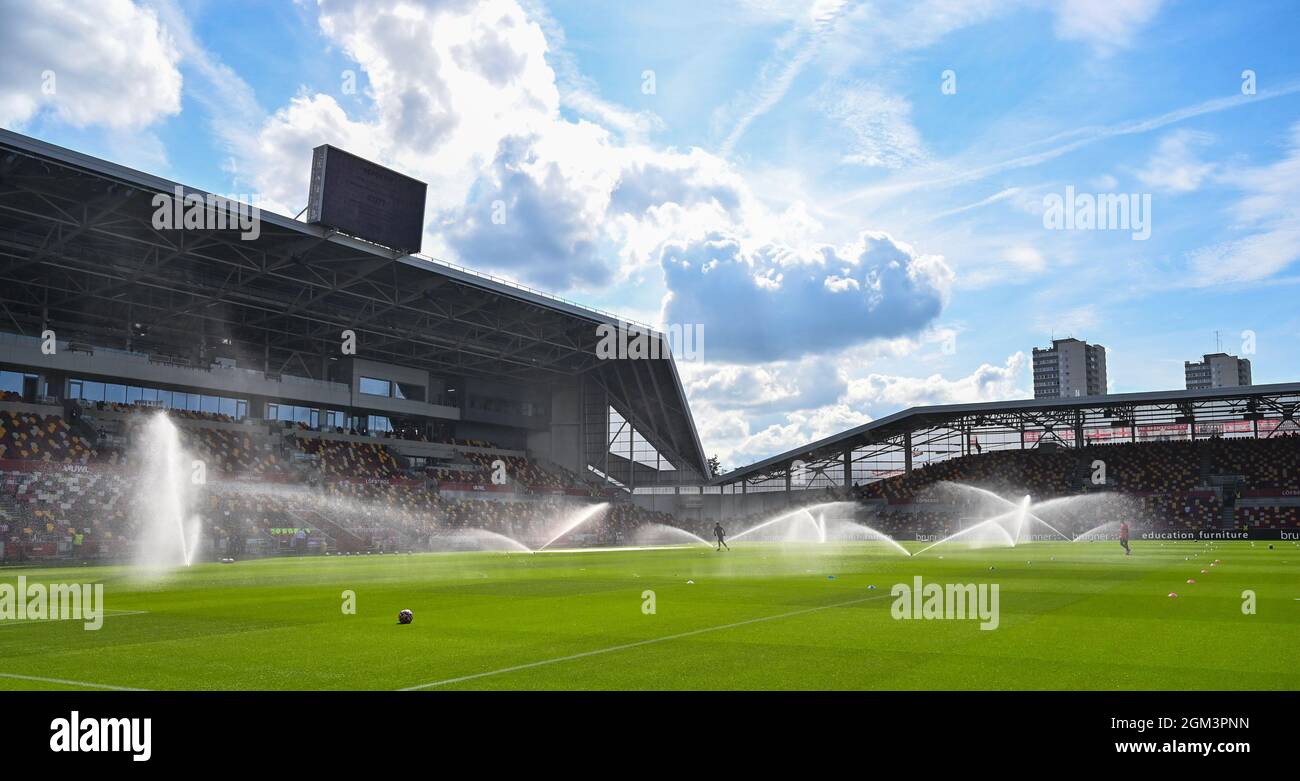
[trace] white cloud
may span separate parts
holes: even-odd
[[[814,64],[832,73],[844,73],[853,64],[870,63],[874,72],[893,64],[902,53],[931,46],[951,32],[989,19],[1011,7],[997,0],[906,0],[889,3],[850,3],[843,0],[817,0],[807,3],[777,3],[751,0],[741,5],[760,21],[790,23],[790,29],[776,42],[772,54],[760,65],[754,83],[713,112],[714,127],[726,130],[720,153],[728,157],[753,123],[781,103],[804,71]],[[867,94],[830,103],[858,136],[857,163],[900,167],[920,159],[921,143],[910,122],[910,107],[903,99],[882,92],[874,94],[860,84],[858,88]],[[871,116],[873,111],[881,114],[878,121]]]
[[[664,120],[652,111],[643,109],[635,111],[600,98],[596,83],[580,71],[577,60],[566,48],[567,37],[564,29],[549,13],[547,8],[538,0],[519,0],[529,17],[540,25],[549,44],[547,60],[554,71],[562,106],[619,134],[627,141],[644,142],[650,134],[665,127]]]
[[[925,162],[927,155],[919,133],[911,121],[911,105],[904,97],[888,93],[873,85],[859,83],[823,91],[820,101],[822,110],[845,127],[851,135],[851,142],[843,157],[844,162],[858,165],[896,169]]]
[[[1168,192],[1183,193],[1197,190],[1203,181],[1215,170],[1214,164],[1201,161],[1197,154],[1215,139],[1208,133],[1183,129],[1172,132],[1161,139],[1154,154],[1144,169],[1137,172],[1138,179],[1148,187]]]
[[[488,0],[479,4],[452,0],[420,6],[394,1],[322,0],[319,11],[320,30],[364,71],[369,86],[367,114],[351,118],[332,95],[304,92],[269,117],[259,132],[257,149],[242,167],[258,179],[260,193],[275,202],[300,205],[306,195],[311,147],[330,142],[362,155],[375,158],[429,182],[429,211],[433,214],[464,205],[480,172],[492,169],[504,138],[541,138],[556,126],[560,100],[553,72],[546,62],[547,42],[540,26],[530,21],[514,0]]]
[[[809,409],[832,403],[841,396],[847,387],[846,380],[840,373],[837,361],[817,358],[788,362],[778,361],[752,365],[732,364],[683,364],[686,390],[692,403],[707,404],[716,409],[742,410],[751,415],[755,415],[793,409]]]
[[[60,121],[76,127],[97,126],[137,130],[181,111],[182,78],[177,66],[179,56],[170,37],[153,11],[126,0],[104,0],[95,3],[50,1],[6,3],[0,28],[0,125],[18,128],[45,110]]]
[[[864,369],[863,351],[876,352],[877,348],[857,348],[820,362],[834,364],[837,380],[831,384],[803,374],[811,364],[804,362],[779,362],[756,369],[751,367],[711,368],[701,374],[727,373],[722,381],[690,383],[688,389],[707,451],[719,454],[726,466],[741,466],[869,422],[875,409],[882,415],[913,406],[1003,400],[1030,396],[1019,384],[1027,365],[1024,353],[1012,354],[1002,366],[983,364],[968,375],[950,380],[938,373],[923,377],[889,375]],[[775,420],[763,415],[764,406],[755,403],[761,394],[775,388],[779,392],[806,384],[815,389],[827,384],[834,392],[797,393],[783,405],[774,405]],[[740,389],[745,378],[752,379],[759,386],[749,391]],[[717,393],[722,387],[739,389],[737,393]],[[914,352],[920,345],[914,344],[904,352]]]
[[[953,275],[941,257],[921,255],[882,232],[864,232],[856,243],[840,248],[824,245],[801,250],[778,243],[748,247],[734,235],[714,234],[698,241],[666,243],[660,256],[668,289],[662,321],[666,323],[704,323],[707,335],[706,346],[710,359],[769,360],[830,352],[875,338],[910,334],[927,326],[942,310]]]
[[[643,141],[654,132],[664,128],[665,124],[661,117],[649,110],[633,111],[601,99],[594,92],[587,88],[570,88],[562,91],[562,105],[597,122],[603,126],[619,132],[626,140]]]
[[[255,143],[255,131],[265,115],[258,103],[253,89],[229,66],[203,47],[192,31],[188,20],[174,0],[152,0],[151,4],[180,55],[183,72],[189,86],[185,93],[203,107],[224,153],[230,156]],[[231,156],[224,167],[237,184],[243,183]],[[196,82],[202,83],[195,89]]]
[[[1108,54],[1119,48],[1127,47],[1134,37],[1156,14],[1162,4],[1161,0],[1063,0],[1056,4],[1056,33],[1061,39],[1078,41],[1091,45],[1099,54]]]
[[[1011,186],[978,201],[938,212],[926,218],[926,222],[934,222],[1011,199],[1017,206],[1024,208],[1027,202],[1029,209],[1028,213],[1041,214],[1041,200],[1034,198],[1026,198],[1022,188]]]
[[[1259,281],[1272,276],[1300,258],[1300,226],[1292,219],[1285,224],[1268,231],[1202,248],[1189,253],[1189,258],[1192,277],[1189,281],[1193,286],[1207,286],[1226,283]]]
[[[442,219],[441,231],[449,246],[466,262],[491,265],[554,289],[605,285],[613,274],[600,252],[600,230],[618,170],[605,162],[588,160],[568,152],[578,149],[607,150],[605,130],[585,122],[577,124],[558,123],[544,136],[505,138],[491,166],[480,175],[469,201]]]
[[[788,92],[796,78],[817,54],[845,10],[847,0],[818,0],[811,5],[806,16],[796,17],[794,27],[778,41],[774,55],[760,67],[758,79],[752,87],[715,112],[714,124],[731,126],[720,148],[724,156],[728,156],[751,124],[778,104]]]
[[[857,406],[880,405],[893,409],[901,409],[912,406],[997,401],[1026,396],[1026,392],[1018,387],[1025,365],[1025,354],[1018,352],[1008,358],[1002,367],[984,363],[969,375],[951,381],[936,373],[926,377],[905,377],[874,374],[849,382],[844,401]]]
[[[1243,195],[1230,207],[1235,219],[1234,230],[1248,234],[1196,250],[1188,254],[1190,271],[1185,284],[1200,286],[1239,282],[1253,282],[1269,278],[1300,259],[1300,121],[1290,128],[1290,144],[1285,157],[1270,165],[1226,171],[1219,177],[1221,181],[1240,190]]]
[[[873,417],[842,403],[836,403],[813,410],[788,412],[780,421],[751,432],[749,419],[737,413],[723,413],[710,419],[718,424],[702,427],[701,435],[708,442],[709,452],[718,454],[725,467],[735,468],[843,431],[870,422]]]
[[[1200,116],[1213,114],[1300,92],[1300,82],[1293,82],[1271,89],[1260,90],[1255,96],[1238,94],[1207,100],[1147,118],[1124,121],[1110,125],[1078,128],[1062,132],[1016,149],[999,159],[972,164],[941,160],[920,168],[918,172],[897,175],[881,183],[861,188],[842,197],[832,205],[839,208],[864,200],[884,202],[913,191],[948,188],[981,180],[1008,171],[1034,167],[1098,142],[1113,138],[1145,133]]]
[[[1019,271],[1027,273],[1038,273],[1044,270],[1046,263],[1041,253],[1033,247],[1022,245],[1009,248],[1004,255],[1004,259]]]

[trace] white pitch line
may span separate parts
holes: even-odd
[[[90,688],[120,691],[148,691],[144,689],[71,680],[14,674],[0,673],[0,678],[5,678],[38,682],[59,684]]]
[[[496,675],[503,674],[655,644],[758,623],[776,620],[885,598],[889,595],[877,595],[821,606],[797,610],[775,615],[760,617],[722,625],[692,630],[662,637],[654,638],[543,660],[403,688],[398,691],[413,691],[439,687]]]

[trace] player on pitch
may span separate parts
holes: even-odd
[[[725,532],[719,521],[715,522],[715,526],[713,532],[717,540],[717,545],[716,550],[720,552],[724,546],[729,552],[730,548],[725,539]]]

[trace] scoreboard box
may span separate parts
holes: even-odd
[[[401,252],[412,253],[421,251],[427,184],[329,145],[314,148],[307,217],[308,223],[321,225]]]

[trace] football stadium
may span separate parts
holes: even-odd
[[[1300,628],[1300,382],[909,407],[746,466],[713,473],[666,333],[591,307],[416,253],[396,222],[337,214],[353,183],[326,180],[358,170],[401,213],[401,175],[322,146],[313,165],[313,207],[306,219],[262,210],[8,130],[0,130],[0,615],[0,641],[0,690],[88,690],[1061,689],[1300,690],[1295,653]]]

